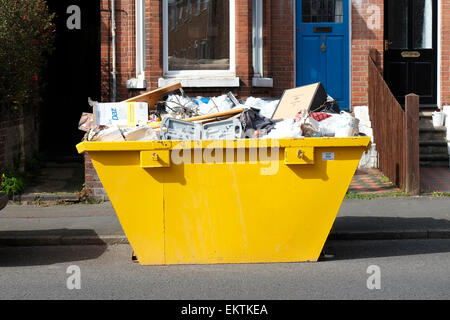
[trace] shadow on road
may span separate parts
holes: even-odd
[[[30,266],[47,265],[77,261],[96,259],[106,251],[107,247],[106,243],[102,241],[94,230],[84,229],[53,229],[49,230],[15,231],[0,232],[0,267]]]
[[[331,233],[324,247],[324,254],[334,256],[331,260],[355,259],[385,257],[424,254],[443,253],[450,252],[450,239],[432,239],[441,232],[450,230],[450,221],[446,219],[422,218],[378,217],[355,217],[348,216],[344,217],[338,217],[335,222]]]
[[[349,241],[331,240],[326,242],[324,249],[324,254],[331,256],[320,259],[321,261],[346,260],[404,256],[443,253],[450,253],[450,239],[425,239],[423,240],[375,240]]]
[[[343,231],[348,232],[373,231],[377,232],[380,231],[413,231],[422,230],[426,231],[441,230],[450,230],[450,220],[446,219],[424,218],[412,218],[390,217],[371,217],[349,216],[342,217],[337,217],[333,226],[333,230],[338,233]]]

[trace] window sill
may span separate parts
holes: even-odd
[[[256,77],[252,78],[252,86],[255,87],[267,87],[272,88],[273,86],[273,79],[271,78],[267,78]]]
[[[127,80],[127,88],[130,89],[146,89],[147,87],[147,83],[145,79],[133,78]]]
[[[166,86],[172,83],[177,82],[181,82],[182,87],[239,87],[240,83],[239,77],[223,77],[203,76],[205,77],[193,78],[189,78],[185,77],[181,78],[158,78],[158,86],[161,87]]]

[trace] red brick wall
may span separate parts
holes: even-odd
[[[251,0],[236,0],[236,74],[241,80],[241,86],[237,88],[217,88],[185,89],[196,95],[217,95],[231,90],[240,98],[245,98],[250,95],[280,96],[283,90],[294,86],[294,67],[295,63],[294,50],[294,0],[275,1],[271,0],[264,0],[264,76],[274,78],[274,89],[251,87],[252,72],[251,39],[252,11]],[[381,69],[383,65],[384,0],[352,0],[352,54],[351,63],[352,105],[367,105],[367,56],[369,48],[376,47],[380,54],[378,63]],[[116,1],[117,41],[117,76],[118,100],[141,93],[126,88],[126,80],[135,76],[134,9],[134,0]],[[159,78],[163,76],[162,55],[162,0],[146,0],[146,32],[147,36],[146,45],[147,68],[146,75],[149,90],[157,87]],[[441,99],[443,103],[450,103],[450,25],[446,22],[450,16],[450,0],[441,0],[442,34]],[[111,80],[110,67],[111,63],[110,28],[110,0],[101,0],[102,16],[102,63],[103,95],[104,101],[111,101]]]
[[[367,57],[370,48],[376,48],[380,54],[379,61],[376,62],[382,69],[384,30],[384,0],[361,0],[357,1],[352,1],[352,37],[351,46],[352,52],[351,57],[351,83],[352,91],[351,96],[352,106],[364,105],[368,104],[367,98],[368,88],[368,61]]]
[[[104,189],[95,170],[91,161],[88,153],[85,153],[85,189],[87,197],[94,199],[108,200],[108,198]]]
[[[251,81],[253,76],[252,59],[252,0],[235,0],[236,10],[236,76],[240,78],[240,88],[185,88],[187,94],[211,96],[233,91],[239,98],[243,99],[251,95],[260,96],[280,96],[283,90],[292,87],[294,83],[294,33],[293,0],[280,1],[264,0],[265,9],[264,14],[264,77],[274,77],[274,89],[262,88],[252,88]],[[116,25],[117,31],[116,40],[117,64],[117,99],[121,100],[139,94],[139,91],[126,89],[126,80],[135,77],[135,45],[134,38],[135,32],[134,1],[116,1]],[[158,79],[163,77],[163,59],[162,0],[146,0],[146,69],[147,90],[158,88]],[[102,48],[102,100],[111,102],[112,96],[112,80],[109,67],[112,63],[111,40],[110,42],[111,33],[110,0],[101,0],[102,18],[101,44]],[[272,42],[272,34],[282,35],[282,39],[278,38],[276,42]]]
[[[450,0],[441,0],[441,65],[441,106],[450,104],[450,22]]]
[[[295,63],[294,50],[294,28],[295,0],[289,0],[281,1],[271,0],[271,32],[272,36],[271,47],[271,76],[274,82],[273,96],[276,97],[280,96],[284,90],[295,86],[294,77],[294,67]]]
[[[39,121],[37,115],[38,113],[35,107],[26,107],[26,109],[22,115],[8,117],[3,115],[0,121],[0,172],[6,169],[24,170],[25,159],[34,157],[39,147],[39,136],[35,133],[39,132]]]

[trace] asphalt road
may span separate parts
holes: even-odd
[[[0,247],[0,299],[234,299],[407,299],[450,299],[450,240],[386,240],[381,241],[329,241],[326,245],[326,257],[317,263],[250,264],[222,265],[193,265],[144,267],[131,261],[131,249],[129,245],[97,246]],[[367,273],[368,266],[379,266],[381,288],[368,290],[367,279],[375,274]],[[67,268],[78,265],[80,273],[80,289],[68,289],[67,284],[74,286],[79,282],[73,281],[77,272]]]

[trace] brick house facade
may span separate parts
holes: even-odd
[[[241,100],[251,96],[280,97],[284,90],[297,86],[296,76],[298,69],[296,57],[300,54],[297,44],[296,34],[299,30],[298,19],[298,6],[303,1],[285,0],[229,0],[233,6],[231,12],[234,24],[234,35],[231,39],[234,50],[231,55],[234,60],[232,75],[227,78],[202,80],[197,78],[190,82],[189,76],[182,78],[185,92],[191,96],[215,96],[231,91]],[[209,1],[135,0],[115,0],[116,41],[116,96],[119,101],[162,85],[173,79],[168,79],[164,60],[165,32],[165,6],[175,3],[189,3],[191,12]],[[377,63],[381,71],[384,65],[385,25],[385,0],[351,0],[347,12],[349,24],[349,107],[367,105],[368,70],[367,59],[369,48],[376,48],[380,54]],[[450,102],[450,25],[446,22],[450,16],[450,0],[436,0],[438,17],[437,28],[439,32],[437,60],[437,105],[441,106]],[[101,24],[101,49],[102,101],[112,101],[113,94],[112,75],[112,25],[111,0],[100,0]],[[88,156],[86,156],[86,188],[93,197],[104,197],[105,194],[97,177]],[[258,9],[262,29],[260,35],[262,46],[258,52],[261,62],[261,74],[255,76],[254,49],[254,17]],[[143,39],[140,46],[136,46],[139,36]],[[220,85],[208,86],[208,82]],[[135,53],[142,48],[140,55]],[[130,85],[134,81],[139,85]],[[142,86],[145,79],[146,87]],[[144,61],[137,62],[139,58]]]

